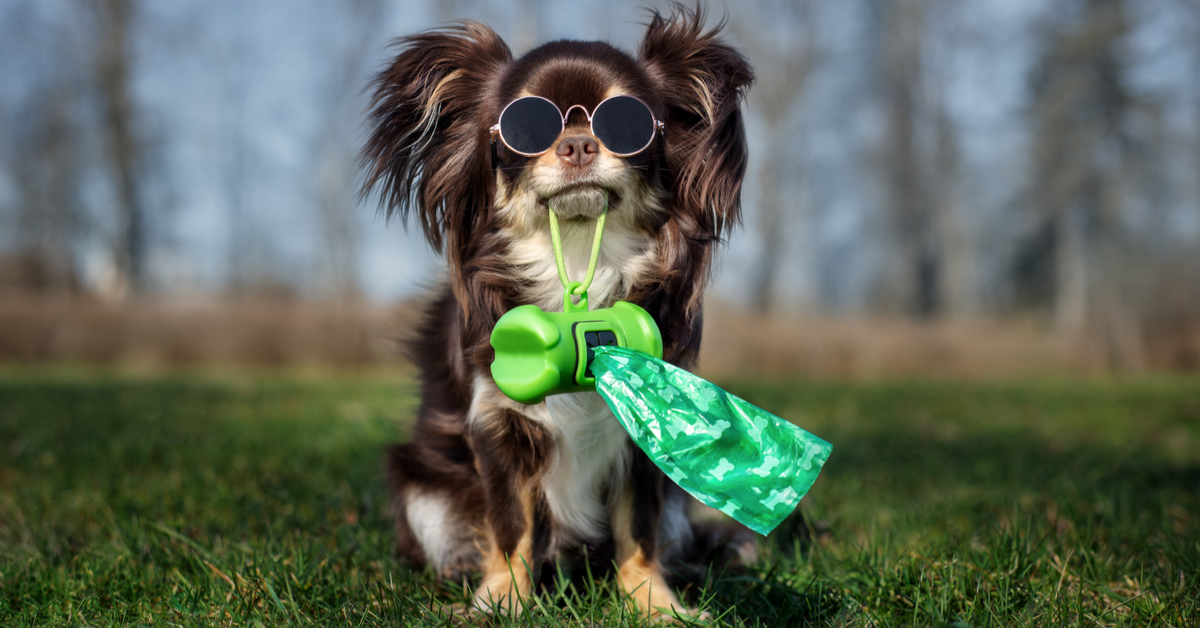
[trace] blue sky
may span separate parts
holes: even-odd
[[[330,158],[348,171],[360,138],[365,83],[387,59],[386,41],[461,17],[479,19],[495,28],[517,52],[554,38],[604,39],[633,52],[647,19],[643,3],[608,0],[437,3],[433,1],[382,2],[378,17],[355,18],[349,3],[320,0],[257,2],[182,0],[168,3],[145,2],[138,35],[136,91],[147,135],[156,143],[161,176],[151,257],[162,288],[178,292],[219,290],[229,275],[232,243],[242,242],[242,264],[313,293],[320,291],[322,242],[314,199],[320,165]],[[715,293],[734,302],[746,298],[744,277],[759,263],[755,154],[773,134],[796,139],[787,145],[784,189],[788,246],[777,290],[785,300],[850,308],[860,306],[882,264],[878,191],[865,167],[882,131],[880,112],[866,95],[872,88],[866,62],[865,2],[816,2],[818,66],[780,128],[766,129],[756,111],[753,91],[747,110],[752,159],[746,185],[746,226],[734,235],[716,274]],[[928,92],[940,94],[959,130],[966,200],[962,218],[978,252],[979,274],[997,273],[1013,230],[1012,206],[1026,175],[1027,132],[1023,121],[1036,28],[1052,4],[1030,0],[930,1],[936,24],[926,44]],[[1197,52],[1177,44],[1188,36],[1169,0],[1149,0],[1133,5],[1141,26],[1132,39],[1134,85],[1157,101],[1169,122],[1184,132],[1193,132]],[[436,282],[441,266],[416,233],[384,221],[370,204],[357,205],[347,194],[346,208],[358,223],[358,276],[367,295],[381,302],[407,297]],[[754,57],[786,49],[802,31],[780,4],[763,0],[730,6],[731,38],[760,65],[760,83],[774,80],[763,68],[787,67],[778,60]],[[98,182],[87,193],[96,228],[83,237],[81,263],[87,275],[97,277],[106,266],[106,192]],[[20,5],[48,30],[87,29],[71,0],[0,0],[4,12]],[[0,105],[20,101],[23,87],[36,81],[36,63],[1,66]],[[1200,218],[1193,197],[1166,214],[1181,237],[1200,238]],[[11,183],[0,172],[0,208]],[[1181,143],[1179,169],[1194,161]],[[735,33],[754,33],[755,42],[739,42]],[[347,71],[344,60],[357,54],[362,60]]]

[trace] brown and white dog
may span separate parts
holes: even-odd
[[[499,316],[518,305],[532,303],[548,311],[561,311],[563,289],[556,271],[547,218],[551,199],[560,221],[567,275],[581,278],[587,265],[595,222],[607,195],[609,212],[589,301],[594,309],[625,299],[647,309],[661,329],[666,360],[687,368],[695,363],[700,342],[702,296],[722,235],[738,221],[746,152],[741,103],[754,75],[745,58],[719,38],[719,29],[704,30],[702,12],[675,6],[668,16],[653,13],[636,58],[602,42],[554,41],[514,60],[507,45],[489,28],[474,21],[397,40],[398,54],[374,81],[368,138],[360,159],[366,174],[364,193],[377,192],[388,213],[418,219],[428,242],[446,257],[450,275],[409,346],[422,374],[422,402],[410,443],[391,448],[387,461],[399,553],[446,576],[482,570],[473,608],[517,612],[538,581],[542,564],[583,548],[602,556],[607,546],[620,583],[647,615],[687,611],[667,585],[662,566],[691,552],[699,541],[688,516],[689,497],[668,480],[632,442],[596,392],[555,395],[536,405],[524,405],[506,398],[492,382],[490,334]],[[507,104],[530,94],[548,99],[568,116],[552,149],[534,157],[520,154],[489,134]],[[593,134],[588,118],[600,102],[617,95],[635,96],[662,122],[649,146],[633,155],[618,156]]]

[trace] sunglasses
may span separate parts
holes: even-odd
[[[573,109],[578,108],[587,116],[593,136],[599,139],[610,152],[621,157],[633,155],[643,151],[651,144],[656,133],[661,133],[665,128],[644,102],[632,96],[620,95],[605,99],[589,114],[582,105],[572,105],[565,114],[550,100],[537,96],[525,96],[512,101],[501,112],[499,122],[490,128],[492,143],[498,137],[504,145],[518,154],[529,157],[540,155],[551,149],[565,128],[567,118]]]

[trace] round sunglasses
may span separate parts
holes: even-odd
[[[617,95],[606,99],[599,103],[590,114],[582,105],[572,105],[564,114],[551,100],[538,96],[525,96],[510,102],[500,114],[499,122],[490,128],[492,143],[498,137],[504,145],[518,154],[529,157],[540,155],[551,149],[565,128],[567,118],[573,109],[578,108],[583,111],[589,122],[592,134],[613,154],[623,157],[636,154],[646,149],[653,141],[655,133],[663,132],[664,124],[656,119],[648,105],[633,96]]]

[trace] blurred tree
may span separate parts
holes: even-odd
[[[79,129],[74,110],[78,103],[78,94],[72,83],[60,83],[45,87],[32,96],[27,109],[17,114],[12,140],[18,155],[12,162],[20,200],[17,222],[17,236],[28,264],[37,270],[38,279],[30,287],[57,292],[77,287],[75,241],[83,217],[78,196],[81,184],[81,157],[74,143]]]
[[[1101,341],[1105,356],[1114,366],[1135,366],[1142,361],[1134,311],[1124,292],[1124,279],[1130,271],[1129,243],[1122,220],[1126,205],[1130,156],[1138,145],[1129,121],[1138,105],[1129,84],[1127,39],[1132,27],[1125,0],[1074,0],[1057,4],[1042,30],[1032,80],[1030,118],[1033,132],[1029,165],[1032,170],[1029,204],[1034,213],[1034,225],[1018,255],[1015,275],[1018,291],[1027,304],[1048,306],[1060,331],[1074,335],[1091,332]]]
[[[269,271],[262,266],[264,235],[253,219],[250,197],[251,182],[261,174],[261,158],[254,154],[255,146],[251,138],[252,126],[248,117],[250,80],[245,71],[246,61],[249,55],[248,46],[239,38],[235,38],[222,49],[223,63],[218,64],[221,69],[220,80],[225,117],[222,125],[224,133],[221,143],[222,158],[218,168],[221,188],[225,198],[227,218],[226,222],[225,289],[234,297],[247,296]]]
[[[79,195],[85,173],[84,130],[81,118],[82,101],[79,50],[71,44],[77,34],[70,21],[46,22],[28,5],[10,5],[0,11],[0,55],[26,71],[23,75],[4,75],[1,80],[11,88],[0,105],[0,161],[12,186],[8,215],[11,223],[8,245],[23,266],[20,281],[24,287],[57,292],[77,287],[76,237],[85,218]]]
[[[965,176],[966,165],[959,121],[949,107],[950,93],[953,88],[953,62],[962,57],[975,42],[970,41],[963,28],[962,5],[945,0],[932,0],[929,21],[930,34],[924,55],[928,76],[928,121],[931,137],[925,179],[933,214],[935,246],[939,252],[935,257],[940,263],[936,274],[936,284],[931,291],[937,296],[934,309],[937,315],[956,318],[978,314],[979,279],[976,273],[976,246],[966,224],[967,212],[975,209],[968,204]]]
[[[1200,3],[1192,0],[1184,0],[1184,4],[1188,11],[1190,19],[1185,40],[1191,44],[1193,58],[1192,77],[1191,81],[1194,112],[1193,144],[1195,151],[1195,158],[1196,176],[1193,180],[1196,186],[1194,192],[1196,196],[1191,206],[1193,210],[1196,224],[1200,226]],[[1200,249],[1200,237],[1196,237],[1194,244]]]
[[[932,210],[937,231],[931,236],[937,239],[940,267],[936,274],[937,284],[932,290],[937,296],[935,313],[952,319],[978,313],[976,295],[979,291],[974,266],[975,251],[966,227],[964,214],[968,210],[963,188],[963,158],[957,122],[946,108],[943,92],[935,100],[933,127],[933,143],[930,173]]]
[[[319,291],[326,297],[340,302],[360,298],[358,259],[360,235],[357,218],[355,190],[355,160],[358,118],[363,106],[361,85],[365,84],[368,66],[374,51],[372,47],[382,23],[384,8],[382,0],[354,0],[338,5],[350,25],[337,31],[343,34],[343,40],[332,44],[328,64],[316,98],[321,124],[314,137],[313,157],[315,210],[319,231]]]
[[[144,153],[141,120],[133,90],[134,60],[134,35],[137,25],[138,9],[133,0],[79,0],[95,19],[95,34],[92,72],[101,112],[101,124],[106,141],[108,166],[110,167],[118,213],[114,256],[119,277],[131,291],[138,292],[146,288],[147,219],[145,202]]]
[[[795,230],[787,224],[789,216],[803,212],[801,195],[785,195],[783,189],[803,183],[803,162],[796,148],[803,145],[804,137],[795,124],[795,113],[800,107],[808,80],[817,62],[817,25],[811,0],[770,3],[754,11],[740,12],[731,19],[732,29],[740,44],[744,46],[759,78],[747,99],[752,110],[765,129],[758,146],[752,146],[751,172],[756,172],[757,203],[752,210],[761,242],[758,263],[750,280],[750,306],[757,312],[766,313],[774,306],[775,283],[783,264],[784,245],[789,235],[795,237]]]
[[[963,209],[959,194],[960,158],[957,124],[946,107],[944,88],[948,67],[931,58],[934,52],[944,52],[936,46],[948,47],[945,34],[952,31],[956,7],[941,0],[869,0],[869,46],[873,47],[873,70],[883,125],[882,143],[877,156],[881,206],[884,212],[885,257],[879,301],[884,310],[926,320],[948,313],[957,314],[969,308],[971,274],[970,255],[960,214]]]
[[[934,219],[923,185],[926,178],[918,145],[918,109],[921,105],[922,67],[921,48],[924,32],[925,7],[921,0],[871,0],[871,31],[875,34],[877,83],[884,122],[884,136],[880,153],[881,185],[890,246],[882,298],[884,307],[923,318],[935,316],[940,303],[937,292],[938,252],[933,235]]]

